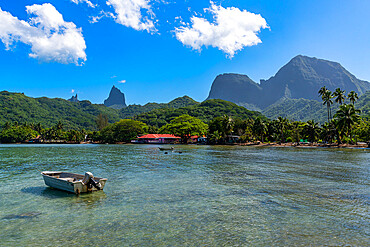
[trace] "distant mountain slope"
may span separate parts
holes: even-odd
[[[355,104],[356,108],[357,108],[361,109],[362,113],[362,115],[367,116],[369,119],[370,117],[370,91],[367,92],[361,96],[360,96],[358,100]]]
[[[89,101],[71,102],[67,100],[56,98],[57,99],[52,99],[44,97],[40,98],[32,98],[20,93],[11,93],[3,90],[0,94],[0,127],[8,121],[12,122],[16,121],[20,123],[40,123],[45,127],[50,127],[61,121],[66,128],[83,129],[96,129],[96,116],[102,113],[108,116],[109,122],[114,122],[120,120],[119,115],[117,110],[106,107],[102,105],[91,104]]]
[[[298,121],[303,121],[314,120],[317,122],[324,123],[327,119],[327,113],[326,106],[319,102],[315,100],[301,99],[283,99],[266,108],[262,112],[265,116],[271,119],[277,119],[279,116],[287,118],[291,120]],[[332,112],[335,112],[335,110],[332,106]]]
[[[140,114],[134,117],[135,120],[138,120],[153,126],[160,127],[168,123],[173,119],[181,115],[186,114],[200,119],[207,123],[215,117],[227,115],[234,118],[247,119],[251,118],[254,119],[258,117],[266,118],[259,112],[250,111],[243,107],[239,106],[234,103],[222,100],[215,99],[211,99],[203,102],[202,103],[176,109],[172,108],[161,109],[157,109],[146,113]]]
[[[266,107],[275,102],[283,97],[295,99],[305,99],[320,100],[318,93],[318,91],[322,86],[326,86],[329,90],[334,91],[337,87],[348,92],[355,91],[361,95],[370,89],[370,83],[358,79],[339,64],[339,63],[300,55],[295,57],[287,64],[280,69],[275,76],[271,77],[268,81],[261,80],[261,86],[264,90],[265,100],[263,107]]]
[[[261,84],[254,83],[249,77],[244,75],[230,74],[225,74],[217,76],[212,85],[208,99],[213,98],[228,100],[241,105],[264,109],[282,99],[301,99],[320,100],[317,92],[322,86],[326,86],[330,90],[334,91],[338,87],[348,92],[354,91],[361,95],[370,89],[370,83],[358,79],[344,68],[338,63],[320,59],[300,55],[295,57],[279,70],[276,75],[267,80],[261,80]]]
[[[325,105],[321,102],[315,100],[299,99],[283,99],[261,111],[265,116],[271,119],[275,119],[280,116],[285,117],[291,120],[299,121],[303,121],[314,120],[317,122],[324,123],[327,119],[327,109]],[[356,108],[362,111],[361,116],[370,116],[370,91],[368,91],[359,98],[355,104]],[[331,107],[333,116],[340,106],[336,102]]]
[[[142,106],[143,105],[130,105],[127,107],[120,110],[120,114],[121,118],[130,118],[136,115],[137,115],[157,109],[170,108],[177,108],[189,106],[198,104],[200,104],[188,96],[182,96],[184,97],[180,97],[173,100],[168,103],[148,103]]]

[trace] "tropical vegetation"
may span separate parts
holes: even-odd
[[[9,123],[8,121],[4,126],[0,132],[0,143],[7,143],[28,142],[32,143],[47,142],[69,142],[78,143],[86,140],[88,135],[92,135],[93,132],[90,132],[83,129],[79,130],[70,129],[65,131],[63,124],[59,122],[55,125],[49,128],[43,128],[40,123],[35,124],[33,123],[29,124],[25,123],[21,124],[17,122]]]
[[[93,136],[94,140],[99,141],[106,143],[129,142],[134,139],[138,136],[148,132],[148,126],[144,123],[130,119],[124,119],[117,122],[109,125],[97,133]]]
[[[204,123],[199,119],[185,114],[175,118],[171,120],[169,124],[167,124],[159,129],[159,132],[164,133],[168,133],[181,137],[182,144],[183,143],[187,143],[189,139],[193,136],[203,136],[207,134],[208,126],[208,125]]]
[[[0,98],[7,107],[1,108],[0,119],[4,120],[3,113],[8,117],[0,129],[0,143],[29,142],[65,142],[78,143],[84,141],[92,141],[100,143],[127,143],[144,134],[151,133],[168,133],[181,137],[181,141],[185,143],[193,136],[206,136],[210,144],[223,144],[237,142],[276,142],[280,143],[293,142],[298,144],[303,142],[346,143],[353,143],[370,140],[370,123],[368,103],[370,99],[370,92],[360,97],[353,91],[347,94],[339,88],[332,92],[323,86],[319,91],[322,101],[319,105],[323,111],[319,111],[327,121],[321,122],[311,119],[304,121],[291,120],[284,116],[279,116],[271,120],[258,112],[254,112],[230,102],[213,99],[198,103],[186,96],[177,99],[167,104],[158,104],[152,103],[139,107],[141,113],[127,118],[121,118],[118,110],[113,109],[83,101],[75,103],[59,99],[51,99],[43,98],[35,99],[27,97],[22,94],[15,94],[3,92]],[[28,122],[25,116],[23,122],[12,121],[17,115],[23,116],[27,112],[41,121],[37,122]],[[48,113],[44,106],[40,108],[44,101],[54,106],[53,114]],[[54,124],[48,125],[43,124],[49,119]],[[19,110],[21,105],[32,109]],[[40,110],[40,117],[38,114],[36,110]],[[83,128],[86,124],[90,128]],[[78,124],[72,124],[75,120]],[[47,119],[42,119],[43,115]]]

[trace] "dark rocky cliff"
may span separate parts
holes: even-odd
[[[73,96],[69,99],[68,100],[68,101],[73,102],[79,102],[77,94],[74,96]]]
[[[237,103],[246,103],[255,104],[259,102],[262,91],[262,88],[256,83],[252,80],[246,75],[234,74],[224,74],[217,76],[212,85],[209,95],[207,99],[220,99]]]
[[[108,107],[111,107],[116,109],[120,109],[126,107],[124,92],[123,94],[119,89],[114,86],[113,86],[111,90],[108,98],[104,101],[104,105]]]

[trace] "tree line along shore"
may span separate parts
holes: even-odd
[[[243,119],[230,116],[226,114],[214,118],[207,122],[196,117],[185,114],[175,117],[168,123],[160,127],[135,119],[123,119],[117,122],[109,124],[107,116],[102,113],[96,117],[96,131],[81,129],[65,129],[61,121],[49,128],[45,128],[39,123],[28,123],[8,122],[1,128],[0,137],[0,143],[112,143],[129,143],[142,135],[150,133],[171,134],[180,137],[179,143],[188,144],[192,136],[204,137],[206,144],[216,145],[233,144],[247,145],[282,146],[330,146],[343,147],[353,146],[362,147],[368,147],[370,139],[370,121],[368,117],[360,115],[360,110],[356,109],[357,93],[351,92],[347,94],[339,88],[332,92],[323,86],[318,92],[322,99],[323,107],[327,108],[327,122],[320,124],[312,120],[306,121],[291,121],[283,116],[271,121],[263,116],[253,116]],[[339,107],[335,113],[331,112],[332,105],[336,103]]]

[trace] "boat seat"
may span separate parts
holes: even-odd
[[[59,179],[69,182],[74,182],[74,178],[59,178]]]

